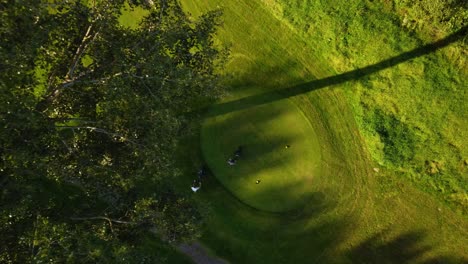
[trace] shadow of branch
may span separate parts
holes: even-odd
[[[426,233],[423,231],[411,231],[409,232],[403,233],[387,241],[385,238],[388,234],[384,232],[376,234],[362,242],[357,246],[352,249],[345,255],[356,263],[399,263],[403,264],[408,263],[422,263],[426,264],[439,263],[467,263],[456,256],[447,256],[439,255],[428,257],[424,255],[429,254],[435,250],[434,246],[426,244]]]

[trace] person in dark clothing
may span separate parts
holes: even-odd
[[[227,163],[231,166],[236,165],[237,162],[240,157],[241,157],[242,153],[242,146],[240,146],[235,150],[234,155],[234,156],[228,159]]]
[[[198,175],[198,179],[200,180],[206,176],[206,171],[207,171],[205,166],[202,166],[198,172],[197,175]]]
[[[239,146],[235,152],[234,153],[235,158],[240,158],[242,154],[242,146]]]

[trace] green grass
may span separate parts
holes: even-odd
[[[212,117],[206,123],[201,133],[202,150],[215,175],[210,177],[196,197],[204,204],[209,204],[212,210],[202,241],[218,255],[236,263],[425,263],[438,261],[442,263],[462,263],[468,256],[464,249],[468,241],[466,217],[455,213],[435,195],[423,191],[410,177],[400,177],[406,170],[377,163],[379,157],[385,157],[385,153],[377,155],[381,144],[380,139],[372,146],[370,131],[363,128],[363,115],[367,114],[360,104],[360,96],[372,94],[381,96],[368,96],[367,100],[393,105],[395,110],[399,108],[400,99],[419,95],[409,88],[419,77],[400,78],[401,71],[424,72],[426,66],[414,67],[413,63],[427,60],[435,66],[429,70],[452,65],[430,56],[403,63],[379,73],[388,77],[376,80],[374,74],[361,79],[295,96],[288,99],[308,121],[319,148],[321,169],[308,188],[310,198],[300,210],[281,212],[265,212],[256,199],[243,199],[242,195],[253,195],[252,190],[232,188],[243,181],[231,178],[225,160],[241,139],[249,140],[269,129],[258,124],[247,129],[247,135],[239,130],[247,126],[254,113],[261,115],[269,106],[274,113],[275,102],[245,109],[241,112]],[[272,0],[254,1],[213,1],[202,2],[183,1],[184,7],[195,17],[200,13],[220,7],[224,10],[223,23],[217,42],[231,47],[231,58],[224,70],[232,77],[227,81],[232,95],[226,101],[305,83],[376,63],[417,47],[423,44],[409,32],[396,34],[395,19],[388,6],[354,1],[301,1],[284,3]],[[195,139],[191,139],[184,155],[200,156]],[[388,87],[384,80],[395,82],[399,90],[382,93],[382,88]],[[242,168],[239,162],[238,170],[253,170],[249,183],[263,168],[249,167]],[[402,126],[400,133],[405,133],[408,123],[398,118],[396,124]],[[202,161],[190,157],[194,165],[186,169],[193,172]],[[263,140],[260,149],[275,143],[275,139]],[[186,178],[180,180],[189,186],[193,175],[188,173]],[[234,139],[227,138],[225,129],[234,131]],[[426,85],[434,85],[429,79],[422,77]],[[371,88],[360,87],[366,82],[373,84]],[[393,112],[394,116],[401,117],[401,112]],[[455,44],[443,50],[451,51]],[[281,157],[287,165],[288,157]],[[407,109],[412,105],[406,99]],[[455,79],[464,80],[463,75]],[[407,119],[413,116],[408,112]]]
[[[276,212],[294,210],[299,208],[309,201],[310,186],[314,184],[314,176],[320,174],[321,156],[319,145],[312,127],[296,106],[288,100],[283,100],[274,103],[210,118],[205,121],[202,132],[202,148],[209,166],[219,179],[234,195],[247,204],[261,210]],[[235,166],[229,166],[226,161],[231,157],[234,151],[239,145],[243,145],[243,155]],[[260,184],[256,184],[256,180],[260,180]],[[285,148],[288,144],[291,148]]]
[[[351,89],[346,90],[347,101],[352,105],[355,118],[373,159],[381,165],[393,170],[395,175],[409,178],[416,186],[443,201],[463,215],[468,211],[468,190],[465,160],[467,155],[466,136],[468,125],[466,120],[468,94],[462,90],[468,86],[466,55],[466,47],[461,40],[441,50],[357,80]],[[422,40],[431,41],[441,37],[441,30],[435,27],[439,22],[425,23],[426,32],[409,30],[404,22],[407,16],[403,8],[410,12],[423,12],[417,8],[408,10],[410,4],[397,1],[395,6],[389,3],[371,3],[364,1],[352,1],[336,3],[321,1],[291,1],[279,4],[284,11],[279,18],[298,29],[298,34],[309,43],[314,52],[320,52],[335,70],[342,72],[365,66],[399,54],[404,51],[421,46]],[[398,136],[391,136],[379,123],[394,124],[388,127],[406,131]],[[433,162],[440,165],[436,172],[430,168]],[[441,3],[435,1],[432,5],[437,9]],[[419,38],[415,37],[416,33],[424,37]],[[437,37],[428,37],[429,32]]]
[[[119,22],[122,26],[134,29],[138,28],[139,24],[140,23],[142,18],[149,13],[148,10],[146,10],[141,7],[131,7],[127,4],[126,3],[126,8],[123,10],[121,15],[119,18]]]

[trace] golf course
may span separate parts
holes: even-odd
[[[309,264],[364,264],[468,264],[468,0],[23,0],[0,0],[0,263],[81,263]]]
[[[206,111],[199,138],[200,159],[193,159],[194,163],[206,163],[212,173],[197,195],[199,200],[210,205],[213,210],[201,240],[209,252],[232,263],[465,263],[468,259],[468,225],[466,214],[458,213],[441,200],[420,188],[408,178],[397,175],[377,159],[360,121],[361,115],[354,95],[377,89],[397,89],[392,98],[383,93],[376,100],[399,107],[398,98],[408,96],[402,90],[409,89],[409,83],[403,84],[406,75],[417,74],[417,66],[428,60],[440,60],[425,68],[439,67],[444,61],[432,53],[443,56],[444,48],[466,36],[466,30],[438,45],[420,41],[392,23],[387,4],[362,3],[358,1],[341,1],[331,4],[319,1],[288,4],[284,1],[182,1],[184,9],[194,18],[211,10],[222,10],[222,21],[216,40],[219,45],[229,47],[230,53],[225,69],[229,94]],[[338,35],[340,25],[358,20],[363,23],[359,37],[362,50],[351,47],[343,57],[336,49],[347,36]],[[461,100],[467,100],[467,64],[458,64],[461,70],[452,77],[458,79]],[[238,146],[242,146],[244,152],[233,166],[226,164]],[[301,21],[301,12],[313,12],[310,21]],[[362,89],[361,79],[374,82],[376,86]],[[305,34],[301,26],[306,23],[313,33]],[[197,148],[197,141],[194,137],[188,145]],[[362,18],[353,18],[354,12],[362,14]],[[347,18],[337,18],[342,13],[349,14]],[[410,83],[416,91],[419,84]],[[462,58],[458,63],[466,63],[466,57]],[[382,81],[392,79],[390,84]]]

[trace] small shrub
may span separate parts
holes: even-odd
[[[395,166],[403,166],[413,159],[416,139],[412,130],[404,123],[400,121],[392,114],[385,114],[381,109],[375,109],[370,115],[366,115],[364,121],[369,124],[369,128],[372,128],[378,135],[381,141],[384,145],[383,149],[384,153],[384,159]]]

